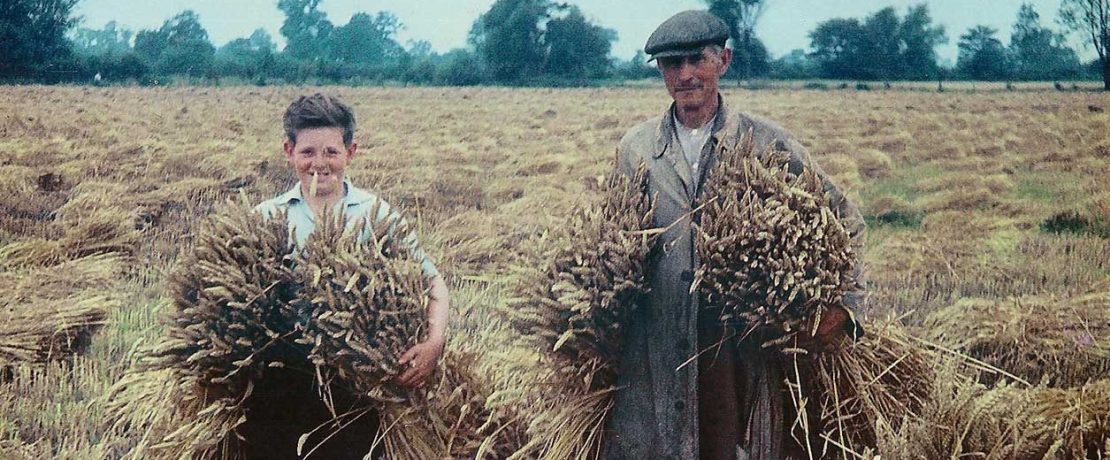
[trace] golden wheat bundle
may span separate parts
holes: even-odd
[[[911,338],[901,326],[889,321],[868,326],[868,334],[857,341],[842,344],[820,353],[810,354],[798,349],[787,349],[789,388],[796,415],[792,432],[815,458],[823,458],[831,453],[860,452],[877,444],[877,428],[896,429],[904,419],[918,416],[930,397],[939,356]]]
[[[118,307],[118,301],[106,296],[94,295],[85,298],[38,302],[23,305],[0,307],[0,368],[17,362],[42,363],[58,360],[82,352],[90,344],[92,335],[105,324],[108,312]]]
[[[132,458],[188,458],[233,457],[239,454],[234,431],[246,422],[244,406],[265,367],[283,366],[299,357],[289,351],[295,338],[296,309],[292,304],[297,286],[289,254],[291,250],[284,215],[267,219],[249,209],[245,203],[233,203],[221,214],[212,216],[197,226],[194,246],[181,259],[167,282],[172,306],[166,317],[167,329],[165,339],[145,350],[132,375],[114,385],[107,405],[119,415],[117,429],[127,433],[143,432]],[[150,408],[151,400],[164,402]]]
[[[613,404],[613,386],[590,391],[591,384],[569,378],[561,372],[537,383],[551,388],[550,395],[546,402],[533,409],[527,428],[528,441],[507,458],[516,460],[529,459],[560,460],[564,459],[583,460],[599,458],[603,444],[604,426]]]
[[[383,219],[364,219],[352,226],[326,213],[297,259],[297,272],[304,281],[299,297],[311,313],[300,342],[311,347],[307,355],[321,376],[343,382],[370,399],[367,410],[374,409],[380,418],[380,434],[374,445],[380,444],[388,458],[407,459],[441,458],[448,452],[448,438],[452,423],[437,413],[429,389],[407,390],[390,382],[404,370],[399,361],[403,354],[426,338],[428,327],[427,321],[428,281],[409,248],[402,244],[402,237],[411,231],[404,221],[394,215]],[[380,216],[379,202],[368,211],[368,216]]]
[[[229,395],[219,396],[205,393],[197,378],[189,376],[182,377],[176,369],[169,368],[159,369],[133,369],[110,388],[104,399],[105,418],[113,421],[111,429],[117,435],[108,439],[111,449],[122,453],[122,459],[180,459],[184,458],[223,459],[239,458],[242,453],[238,440],[232,433],[247,421],[240,397]]]
[[[938,459],[979,458],[1003,460],[1018,459],[1074,459],[1105,458],[1110,437],[1110,380],[1100,380],[1080,387],[1065,389],[1043,387],[1021,388],[1009,382],[990,388],[962,378],[948,378],[956,375],[952,368],[943,368],[927,403],[920,416],[909,418],[896,430],[879,426],[878,452],[884,457],[927,460]]]
[[[64,261],[98,254],[113,253],[129,254],[133,251],[139,240],[139,233],[135,230],[134,217],[129,211],[111,207],[86,210],[82,215],[54,221],[53,225],[59,228],[55,233],[61,236],[52,239],[40,238],[33,238],[17,241],[0,248],[0,262],[10,266],[46,266],[58,264]]]
[[[449,343],[442,364],[442,377],[430,391],[433,411],[441,419],[451,424],[446,436],[448,453],[452,459],[505,459],[526,443],[525,422],[515,407],[495,407],[489,400],[494,396],[487,379],[489,375],[479,375],[484,371],[492,371],[479,360],[479,350],[469,342],[470,337],[457,337]]]
[[[1080,386],[1091,380],[1103,378],[1110,373],[1110,282],[1104,281],[1072,296],[1032,295],[1001,301],[981,299],[963,299],[949,307],[935,311],[926,318],[923,329],[936,341],[958,349],[971,356],[1008,371],[1030,382],[1041,382],[1054,387]]]
[[[409,231],[399,219],[376,222],[366,219],[349,229],[335,216],[325,215],[297,259],[297,274],[305,281],[300,293],[303,304],[311,313],[301,342],[312,347],[308,356],[318,368],[334,369],[341,379],[352,382],[360,391],[380,401],[406,401],[410,396],[387,383],[404,370],[399,361],[402,354],[422,341],[427,332],[427,281],[420,266],[393,235],[407,235]],[[376,217],[379,211],[375,206],[367,215]]]
[[[567,224],[568,234],[563,246],[554,250],[548,267],[518,268],[515,292],[503,308],[513,326],[547,350],[540,359],[547,371],[535,384],[551,389],[545,402],[534,408],[527,430],[529,441],[509,458],[579,459],[596,457],[599,453],[604,422],[612,403],[611,387],[615,382],[615,367],[620,353],[622,324],[645,291],[645,260],[657,232],[652,231],[653,206],[647,191],[647,169],[642,166],[632,179],[615,172],[606,177],[600,195],[604,198],[599,204],[576,208]]]
[[[579,374],[582,369],[609,371],[619,357],[622,322],[646,290],[644,275],[645,259],[652,245],[652,204],[647,192],[647,171],[642,166],[633,179],[615,172],[607,176],[598,205],[578,207],[567,222],[568,234],[561,247],[555,250],[550,266],[519,269],[516,292],[503,308],[515,327],[526,335],[534,337],[547,349],[564,358],[570,374]],[[609,377],[598,381],[603,386],[613,383]]]
[[[0,288],[5,294],[0,303],[0,368],[18,362],[41,363],[62,359],[83,351],[89,343],[93,334],[106,323],[107,315],[120,305],[110,287],[120,268],[118,257],[111,255],[98,255],[64,262],[58,265],[0,272]]]
[[[722,149],[719,154],[719,164],[705,186],[695,245],[702,264],[696,272],[694,286],[702,300],[701,304],[718,310],[722,324],[742,334],[759,328],[768,328],[780,335],[792,333],[818,323],[824,310],[842,303],[842,295],[856,287],[853,273],[855,261],[850,238],[830,206],[820,179],[811,165],[791,165],[786,153],[769,149],[758,156],[751,136],[746,134],[734,149]]]
[[[233,204],[224,212],[211,218],[196,229],[196,239],[192,251],[183,257],[168,281],[173,310],[169,313],[167,337],[144,363],[151,368],[174,368],[182,375],[197,378],[202,384],[223,387],[234,393],[242,392],[252,373],[274,362],[281,362],[278,344],[292,342],[298,311],[291,303],[298,285],[292,267],[290,242],[284,216],[273,216],[268,219],[241,204]]]

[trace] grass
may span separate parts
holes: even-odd
[[[1110,164],[1091,152],[1110,142],[1105,115],[1088,112],[1087,105],[1110,106],[1105,93],[1013,91],[934,93],[923,85],[920,91],[797,91],[776,87],[756,92],[726,87],[724,96],[731,106],[772,118],[796,134],[859,204],[872,225],[864,252],[872,292],[863,317],[902,315],[910,326],[967,296],[1000,304],[1021,296],[1068,296],[1110,277],[1110,248],[1104,232],[1053,233],[1041,231],[1041,222],[1063,211],[1099,216],[1094,198],[1109,193]],[[127,263],[116,292],[121,300],[85,355],[66,363],[19,368],[13,381],[0,384],[0,458],[76,458],[119,457],[119,443],[112,443],[98,398],[130,365],[133,350],[158,338],[157,316],[164,307],[164,276],[190,242],[189,229],[218,202],[241,193],[254,203],[275,195],[292,184],[280,151],[280,111],[305,88],[98,88],[26,86],[0,88],[0,102],[11,109],[0,120],[0,245],[19,244],[66,248],[60,259],[95,248],[70,218],[109,215],[117,227],[137,232],[93,233],[127,249]],[[491,313],[507,299],[510,264],[544,264],[543,253],[563,243],[554,230],[565,224],[575,203],[596,200],[597,178],[612,169],[616,142],[633,124],[661,113],[669,100],[660,86],[640,88],[536,89],[466,88],[327,88],[353,104],[360,122],[361,147],[349,173],[359,186],[377,191],[405,210],[452,287],[455,315],[451,333],[470,339],[480,354],[478,365],[503,404],[538,408],[544,390],[527,386],[540,357]],[[46,173],[60,176],[61,190],[41,191],[36,179]],[[21,274],[28,270],[0,257],[0,273]]]

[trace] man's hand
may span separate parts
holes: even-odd
[[[798,335],[797,346],[813,351],[820,351],[837,343],[847,335],[848,322],[851,321],[850,315],[843,307],[835,306],[826,310],[822,315],[815,332],[803,332]]]
[[[402,366],[407,366],[407,369],[394,379],[394,383],[411,388],[419,387],[435,370],[439,360],[444,351],[445,339],[441,337],[433,337],[414,346],[402,355],[399,362]]]

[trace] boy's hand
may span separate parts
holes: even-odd
[[[401,365],[409,367],[394,379],[394,383],[405,387],[414,388],[420,386],[435,370],[444,350],[445,340],[441,337],[433,337],[414,346],[402,355],[399,361]]]

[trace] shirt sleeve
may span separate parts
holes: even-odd
[[[407,221],[398,211],[383,200],[377,198],[377,205],[371,206],[368,212],[367,218],[372,220],[365,230],[364,239],[369,239],[374,229],[385,228],[385,236],[388,240],[397,242],[399,246],[408,252],[412,259],[419,263],[426,278],[430,279],[440,275],[439,271],[430,257],[422,248],[417,237],[415,230],[411,228]]]

